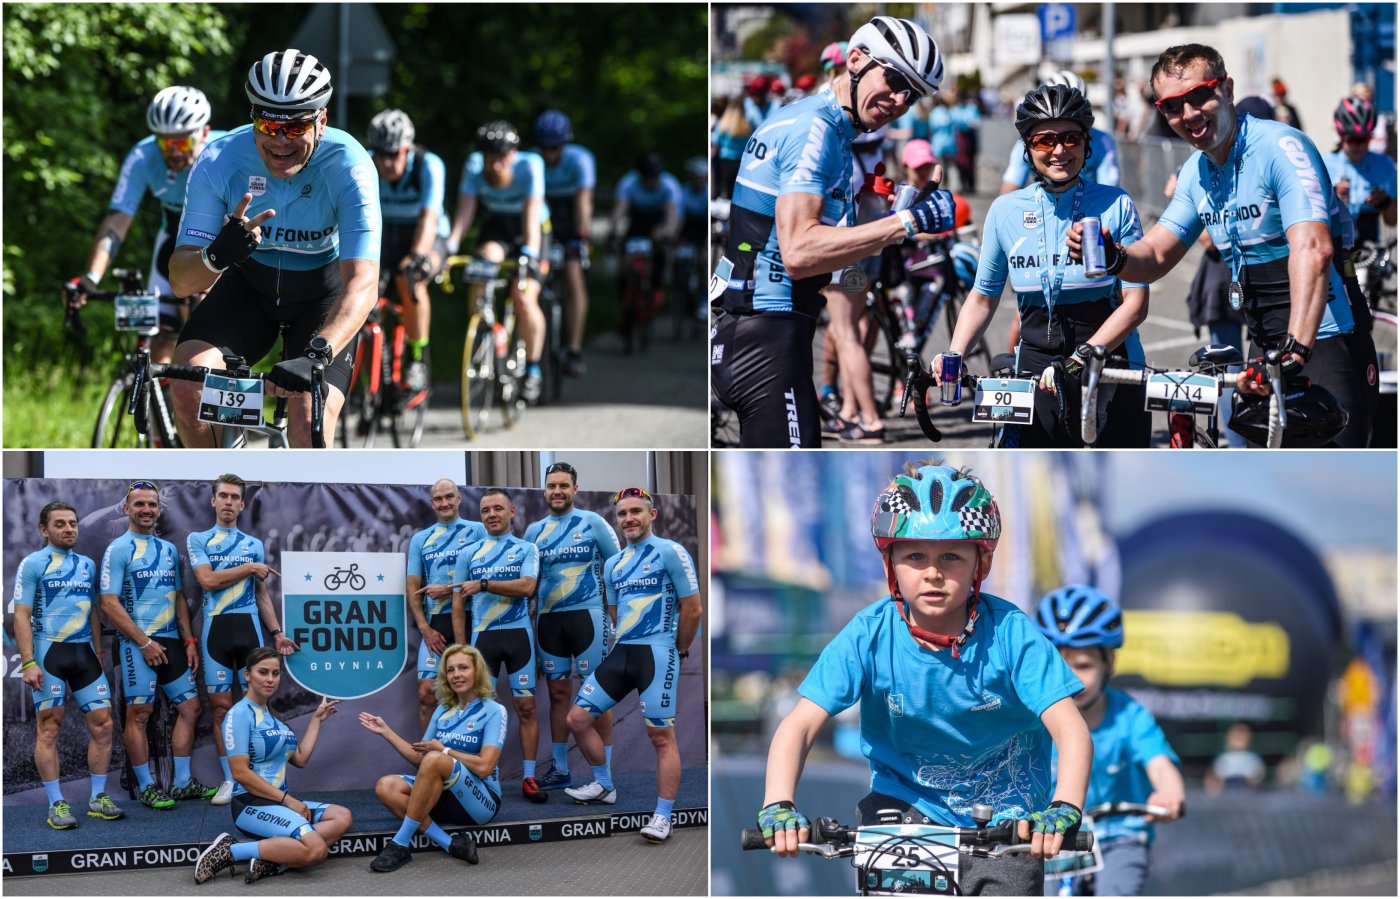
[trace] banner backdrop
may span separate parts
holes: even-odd
[[[435,521],[427,487],[363,484],[249,483],[238,527],[264,541],[269,564],[283,574],[268,581],[275,608],[302,606],[303,627],[314,630],[304,598],[329,596],[325,580],[335,566],[321,572],[316,593],[305,590],[307,569],[291,569],[289,563],[299,553],[349,553],[359,562],[365,595],[403,595],[403,559],[386,567],[382,588],[366,559],[378,559],[380,554],[405,554],[412,535]],[[80,533],[76,551],[99,561],[108,544],[130,528],[121,507],[127,482],[113,479],[5,479],[3,487],[3,566],[6,594],[3,667],[4,792],[7,796],[40,787],[33,761],[33,709],[29,691],[21,682],[13,626],[13,584],[19,560],[42,545],[37,529],[39,509],[59,498],[78,508]],[[397,662],[385,664],[392,680],[372,696],[349,680],[336,695],[363,697],[341,702],[339,713],[327,723],[315,763],[297,776],[307,790],[365,789],[380,772],[402,768],[402,761],[387,742],[363,730],[355,720],[361,710],[383,716],[400,735],[418,737],[415,661],[420,637],[415,626],[404,627],[400,602],[401,653]],[[179,481],[162,484],[159,535],[175,543],[181,554],[182,578],[196,634],[202,626],[202,593],[184,554],[187,535],[214,525],[210,481]],[[682,669],[677,735],[686,764],[699,763],[707,756],[703,677],[695,670]],[[692,496],[656,495],[655,533],[680,543],[694,556],[698,549],[695,502]],[[654,768],[655,755],[640,724],[623,720],[637,709],[635,695],[616,707],[618,734],[613,764],[620,770]],[[87,736],[82,717],[71,703],[60,732],[60,766],[63,778],[86,777]],[[287,678],[271,703],[276,714],[300,733],[319,696]],[[512,532],[521,536],[529,524],[549,514],[541,490],[507,488],[516,509]],[[194,774],[207,782],[218,780],[206,702],[194,753]],[[580,491],[574,500],[579,508],[595,511],[617,529],[608,491]],[[502,760],[502,777],[520,764],[514,712],[509,711],[511,733]],[[463,487],[462,517],[476,521],[483,487]],[[308,664],[307,677],[324,686],[308,668],[314,654],[303,645],[303,659],[294,654],[292,665]],[[124,753],[120,739],[114,740],[113,771],[121,769]],[[536,697],[543,718],[547,695],[542,687]],[[295,593],[289,570],[301,572]],[[397,572],[397,585],[389,589],[389,569]]]

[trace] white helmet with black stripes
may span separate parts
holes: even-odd
[[[848,43],[848,49],[863,49],[872,57],[897,69],[919,90],[926,96],[936,92],[942,80],[944,68],[942,57],[936,43],[922,27],[912,21],[888,16],[877,16],[853,33]]]

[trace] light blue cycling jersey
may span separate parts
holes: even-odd
[[[674,176],[667,172],[662,172],[655,187],[648,187],[639,173],[629,170],[618,183],[615,193],[615,202],[628,201],[633,212],[664,212],[667,206],[674,203],[679,207],[682,201],[682,191],[680,183]]]
[[[1313,143],[1301,132],[1279,121],[1257,119],[1247,115],[1240,116],[1233,152],[1222,167],[1201,150],[1194,153],[1181,168],[1173,198],[1158,222],[1190,247],[1205,228],[1233,274],[1239,268],[1285,260],[1290,253],[1286,230],[1302,221],[1326,223],[1335,236],[1347,230],[1327,172]],[[1354,326],[1348,296],[1335,267],[1329,267],[1329,298],[1316,334],[1319,339],[1350,333]],[[1232,231],[1240,241],[1236,247]]]
[[[484,747],[493,746],[499,749],[504,748],[507,732],[507,719],[504,707],[494,700],[476,699],[464,707],[450,709],[442,705],[436,707],[425,731],[422,742],[438,739],[446,748],[473,755],[480,755]],[[499,795],[499,767],[481,780]]]
[[[717,158],[723,160],[739,160],[742,156],[747,138],[733,135],[716,125],[711,133],[711,143],[717,147]]]
[[[756,250],[750,275],[742,259],[732,259],[736,269],[730,280],[724,307],[739,310],[750,306],[755,311],[800,311],[815,316],[824,304],[819,291],[831,281],[826,275],[809,278],[796,285],[782,263],[775,220],[776,201],[782,194],[799,193],[822,197],[819,219],[824,226],[853,225],[854,206],[850,183],[853,164],[852,145],[856,132],[845,112],[839,106],[830,88],[780,110],[752,135],[742,157],[734,190],[730,217],[731,247],[738,240]]]
[[[604,563],[605,604],[617,606],[616,644],[643,644],[659,646],[674,646],[679,623],[680,600],[699,593],[698,581],[690,554],[680,544],[652,534],[640,541],[630,544]]]
[[[182,590],[180,561],[174,544],[157,536],[140,534],[130,530],[110,543],[104,554],[100,571],[99,592],[104,595],[117,595],[121,600],[124,608],[138,628],[151,637],[179,637],[176,616],[176,592]]]
[[[571,197],[584,189],[593,190],[596,186],[596,164],[594,155],[581,145],[570,143],[563,145],[559,162],[555,165],[544,164],[545,196],[550,198]]]
[[[487,212],[500,215],[515,216],[523,214],[527,199],[545,198],[545,166],[542,158],[533,152],[518,151],[513,165],[510,183],[501,188],[493,185],[485,178],[483,154],[478,151],[471,154],[464,165],[459,190],[461,195],[478,196],[480,206]],[[541,223],[549,220],[547,204],[541,203]]]
[[[223,722],[223,736],[227,757],[248,756],[250,770],[279,790],[286,790],[286,771],[289,759],[298,747],[298,738],[289,726],[277,719],[269,709],[261,707],[245,696],[230,709]],[[233,791],[234,797],[247,793],[247,789],[235,779]]]
[[[947,649],[936,652],[919,647],[888,596],[859,612],[823,650],[798,692],[833,716],[860,702],[861,751],[871,762],[871,790],[911,803],[933,821],[945,825],[972,826],[971,806],[983,802],[995,808],[996,818],[1021,817],[1047,808],[1052,796],[1051,740],[1039,716],[1053,704],[1084,689],[1055,648],[1013,604],[983,592],[974,629],[955,659]]]
[[[1080,175],[1087,181],[1109,186],[1120,185],[1121,177],[1114,140],[1110,135],[1096,128],[1090,128],[1090,145],[1091,152]],[[1032,175],[1032,167],[1026,158],[1025,144],[1018,140],[1012,147],[1008,165],[1001,178],[1002,182],[1022,186],[1028,183]]]
[[[422,577],[422,586],[454,583],[453,572],[460,552],[476,542],[486,539],[487,535],[484,526],[479,523],[458,518],[449,524],[436,523],[416,533],[411,539],[408,552],[407,575]],[[450,611],[451,599],[450,595],[435,599],[424,593],[423,598],[425,613],[428,618]]]
[[[600,515],[587,510],[575,509],[561,516],[552,515],[531,524],[523,537],[539,548],[540,570],[538,592],[538,614],[586,609],[601,609],[603,605],[603,590],[601,578],[602,562],[620,551],[620,544],[614,531]]]
[[[1109,802],[1130,802],[1145,803],[1154,790],[1146,773],[1147,763],[1162,755],[1179,768],[1180,759],[1168,742],[1164,733],[1150,712],[1125,692],[1111,687],[1105,687],[1107,705],[1103,720],[1091,732],[1094,753],[1091,777],[1086,795],[1085,808]],[[1101,843],[1125,837],[1143,839],[1150,845],[1156,829],[1141,816],[1112,816],[1095,822],[1094,834]]]
[[[1354,220],[1361,214],[1376,215],[1381,211],[1368,203],[1366,199],[1372,191],[1378,188],[1383,189],[1390,198],[1397,197],[1397,170],[1395,162],[1383,154],[1368,152],[1359,163],[1352,163],[1341,150],[1325,155],[1324,161],[1334,188],[1339,182],[1349,181],[1348,201],[1344,204]]]
[[[1077,185],[1058,193],[1047,192],[1040,182],[996,198],[985,218],[975,290],[991,298],[1000,297],[1009,279],[1020,310],[1049,310],[1045,289],[1048,285],[1057,306],[1109,299],[1116,307],[1120,281],[1112,276],[1086,277],[1083,265],[1068,258],[1065,239],[1071,223],[1085,216],[1097,216],[1114,241],[1127,247],[1143,237],[1141,223],[1131,198],[1122,190],[1082,180]],[[1136,330],[1124,342],[1123,346],[1132,367],[1141,369],[1145,356]],[[1123,281],[1121,287],[1146,286]],[[1058,292],[1054,286],[1063,275]]]
[[[53,643],[74,643],[91,642],[93,636],[91,626],[97,568],[92,559],[75,552],[47,546],[23,558],[18,568],[12,600],[13,604],[33,607],[32,628],[34,638]]]
[[[383,222],[386,227],[401,226],[416,226],[424,209],[436,209],[439,224],[437,230],[438,236],[447,237],[450,231],[448,219],[444,206],[445,186],[445,166],[443,160],[435,153],[416,147],[409,152],[404,173],[397,181],[391,182],[381,176],[379,180],[379,193]]]
[[[207,564],[215,571],[223,571],[248,563],[265,563],[265,553],[262,541],[235,528],[230,529],[216,526],[205,531],[190,534],[187,539],[187,554],[192,570]],[[256,576],[250,575],[222,589],[204,591],[204,618],[227,613],[257,614],[256,595],[258,580]]]
[[[707,187],[692,188],[688,182],[682,192],[681,212],[683,221],[704,220],[708,217],[709,194]]]
[[[256,147],[252,126],[247,124],[208,144],[191,172],[176,246],[208,247],[245,194],[253,195],[245,214],[249,219],[271,208],[277,215],[262,224],[262,241],[250,258],[270,268],[303,271],[319,269],[341,259],[379,259],[382,225],[376,171],[368,154],[356,139],[342,130],[328,127],[309,162],[299,173],[285,179],[271,177]]]
[[[742,104],[744,115],[752,129],[758,129],[765,120],[780,108],[780,102],[776,99],[772,99],[762,106],[751,96],[744,96]]]
[[[176,223],[184,205],[187,182],[193,165],[177,172],[168,168],[157,144],[155,135],[151,135],[138,142],[126,156],[109,202],[109,209],[131,216],[135,215],[147,191],[159,201],[166,219]],[[227,133],[221,130],[210,130],[200,154],[213,142]]]
[[[452,581],[462,583],[482,580],[505,581],[523,578],[538,578],[540,569],[538,547],[507,532],[499,537],[487,536],[459,553]],[[487,592],[471,596],[472,629],[474,635],[489,630],[530,627],[528,597],[509,597]]]

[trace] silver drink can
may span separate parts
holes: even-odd
[[[918,192],[916,187],[908,183],[902,183],[897,187],[894,197],[892,209],[895,213],[909,208]]]
[[[1103,277],[1106,273],[1105,257],[1100,218],[1086,216],[1081,220],[1083,228],[1082,237],[1082,257],[1084,266],[1085,276],[1089,278],[1096,278]]]

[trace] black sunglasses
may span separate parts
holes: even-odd
[[[159,493],[160,488],[158,484],[152,481],[138,480],[129,484],[126,493],[128,497],[132,491],[139,489],[153,490]]]
[[[915,87],[902,72],[885,62],[872,57],[873,61],[880,65],[884,71],[886,84],[892,93],[906,106],[911,106],[923,100],[923,93]]]

